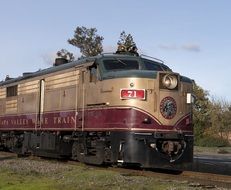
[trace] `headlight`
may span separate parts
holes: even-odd
[[[178,82],[177,81],[177,77],[174,75],[170,74],[166,74],[162,79],[162,82],[163,86],[169,89],[175,89],[177,86]]]

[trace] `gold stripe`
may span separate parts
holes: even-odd
[[[74,86],[74,85],[78,84],[79,78],[79,74],[78,76],[79,71],[72,71],[70,72],[69,72],[53,76],[46,78],[45,83],[46,81],[45,85],[46,84],[45,86],[47,90],[58,88],[70,86]]]
[[[7,104],[17,103],[17,100],[10,100],[6,101],[6,105]]]
[[[7,108],[6,106],[6,112],[15,111],[17,111],[17,107],[11,107]]]
[[[58,88],[64,87],[75,86],[77,82],[78,81],[66,81],[68,82],[58,84],[54,84],[48,85],[46,87],[47,90]]]
[[[33,88],[35,89],[26,89],[18,91],[18,95],[26,94],[36,92],[38,92],[38,88]]]
[[[71,75],[65,76],[61,75],[63,76],[57,75],[59,76],[55,76],[51,78],[52,77],[50,77],[46,79],[46,83],[54,82],[58,81],[62,81],[65,80],[63,81],[68,80],[74,80],[78,77],[75,75]]]
[[[72,71],[70,72],[65,73],[57,75],[56,75],[46,78],[46,82],[54,81],[59,79],[63,79],[71,77],[75,77],[79,76],[77,74],[80,72],[78,71]]]
[[[6,101],[6,112],[11,111],[16,111],[17,109],[17,100],[9,100],[11,101]]]
[[[18,89],[18,93],[19,95],[24,94],[36,92],[38,91],[38,83],[39,81],[37,80],[35,81],[31,81],[23,84],[19,84]]]
[[[58,78],[54,80],[50,81],[46,81],[46,85],[47,83],[48,85],[51,84],[57,84],[62,83],[68,81],[74,81],[78,80],[78,77],[76,76],[69,76],[71,77],[59,78]]]
[[[36,85],[38,85],[38,80],[34,80],[36,81],[32,81],[21,84],[19,84],[19,87],[26,87]]]
[[[6,96],[6,88],[0,88],[0,98],[5,98]]]

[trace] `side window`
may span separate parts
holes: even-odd
[[[160,71],[162,71],[163,70],[160,65],[156,64],[152,62],[146,61],[144,61],[145,67],[147,70]]]
[[[95,65],[89,68],[90,72],[90,82],[96,82],[97,80],[97,68]]]
[[[160,63],[153,61],[146,60],[144,59],[143,61],[145,69],[145,70],[160,71],[172,71],[169,67],[161,63]]]
[[[18,85],[13,86],[7,87],[7,92],[6,97],[10,97],[17,96],[18,90]]]

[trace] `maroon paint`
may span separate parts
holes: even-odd
[[[75,126],[77,130],[82,130],[82,122],[84,125],[84,130],[106,131],[107,130],[124,130],[147,131],[154,131],[159,130],[163,131],[180,130],[185,131],[192,132],[192,124],[191,115],[187,115],[177,122],[176,126],[171,126],[161,125],[157,122],[155,118],[140,110],[131,108],[109,108],[103,109],[91,109],[85,110],[84,117],[84,123],[83,121],[83,115],[81,111],[77,113],[74,111],[59,112],[49,113],[45,113],[42,115],[41,126],[37,125],[37,130],[75,130]],[[0,130],[7,130],[17,129],[34,130],[35,128],[36,114],[32,114],[30,115],[12,116],[0,117]],[[149,119],[150,123],[146,125],[144,121],[145,118]]]
[[[36,114],[29,114],[27,115],[15,115],[11,116],[11,115],[3,117],[4,116],[0,116],[0,130],[5,130],[9,129],[9,130],[13,128],[18,128],[33,129],[35,128],[36,118]]]

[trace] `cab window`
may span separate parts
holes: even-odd
[[[104,67],[106,71],[112,71],[129,70],[137,70],[139,69],[139,65],[138,61],[134,60],[113,59],[109,60],[111,59],[107,60],[104,60],[103,63]]]
[[[143,60],[144,66],[144,70],[160,71],[171,71],[171,69],[166,66],[163,64],[162,64],[152,61],[144,59]]]

